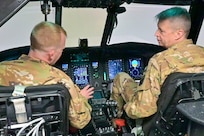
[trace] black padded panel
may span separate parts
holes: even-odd
[[[158,105],[158,109],[157,113],[156,113],[150,117],[144,119],[143,129],[144,129],[146,135],[150,136],[154,135],[161,136],[165,135],[168,136],[175,136],[179,135],[184,136],[187,131],[187,130],[189,119],[186,117],[176,109],[176,106],[184,99],[193,99],[195,93],[192,93],[193,90],[198,90],[202,94],[204,91],[204,73],[173,73],[168,76],[163,85],[161,89],[161,93],[159,97],[159,99],[157,103]]]
[[[60,84],[56,84],[54,85],[48,85],[32,86],[26,87],[25,92],[26,96],[25,97],[25,103],[27,116],[29,120],[28,122],[38,118],[42,117],[46,119],[45,127],[46,131],[46,136],[55,135],[59,134],[65,136],[68,134],[69,122],[67,118],[67,114],[69,105],[70,95],[67,89],[67,88]],[[14,129],[9,129],[12,127],[8,127],[18,124],[17,121],[16,117],[13,103],[10,101],[13,99],[18,99],[18,97],[12,97],[12,93],[14,89],[14,86],[8,86],[10,87],[2,86],[0,88],[0,120],[0,134],[9,135],[15,134],[17,131]]]
[[[30,1],[28,0],[1,0],[0,3],[0,27],[14,15],[23,7]]]

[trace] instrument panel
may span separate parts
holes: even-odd
[[[149,58],[156,53],[164,49],[159,46],[146,44],[127,43],[123,43],[125,44],[114,45],[106,47],[96,47],[82,48],[78,47],[72,48],[66,48],[63,53],[59,61],[57,62],[56,67],[62,70],[69,75],[76,85],[77,84],[81,89],[88,84],[92,85],[97,90],[102,88],[102,83],[111,83],[116,75],[120,72],[125,72],[129,74],[133,79],[139,81],[143,75],[144,69],[148,63]],[[148,49],[144,51],[144,48]]]
[[[141,77],[145,66],[144,67],[144,62],[143,58],[139,57],[134,57],[123,59],[125,58],[119,57],[119,58],[100,60],[90,61],[89,57],[89,54],[77,53],[79,54],[71,54],[69,55],[71,59],[69,63],[62,63],[60,67],[61,71],[62,70],[70,76],[74,82],[76,84],[81,88],[82,88],[88,84],[90,84],[96,88],[100,88],[100,84],[103,82],[112,82],[112,81],[116,75],[120,72],[127,72],[132,78],[136,80],[140,80]],[[73,56],[74,56],[78,59],[73,59],[72,55]],[[80,57],[83,56],[85,57]]]

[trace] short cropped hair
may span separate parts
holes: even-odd
[[[158,22],[161,22],[168,19],[169,20],[176,22],[177,22],[177,25],[180,25],[178,27],[182,28],[187,34],[188,35],[190,31],[191,25],[191,18],[189,13],[185,8],[177,7],[173,7],[171,8],[170,8],[161,12],[155,16],[156,18],[157,20],[158,18]]]
[[[42,22],[38,24],[33,28],[33,29],[30,36],[31,48],[31,49],[35,50],[36,49],[45,51],[48,48],[54,48],[58,46],[61,40],[61,34],[65,34],[63,35],[67,36],[67,34],[65,30],[59,25],[51,22]]]

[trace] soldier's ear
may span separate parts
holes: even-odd
[[[185,31],[182,29],[178,29],[175,34],[175,37],[177,40],[185,36]]]

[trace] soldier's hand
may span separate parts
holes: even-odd
[[[82,95],[88,99],[93,98],[94,89],[95,88],[90,86],[90,85],[85,86],[80,92],[81,94]]]

